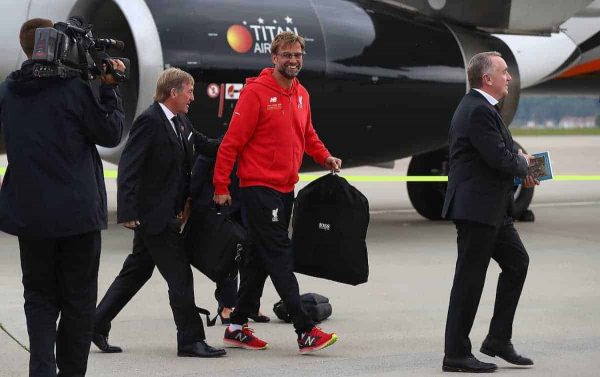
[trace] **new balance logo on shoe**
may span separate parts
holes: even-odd
[[[268,348],[268,344],[264,341],[253,335],[253,330],[245,326],[240,330],[230,331],[229,327],[226,328],[223,340],[224,344],[230,347],[235,347],[247,349],[252,350],[262,350]]]
[[[302,354],[307,353],[323,349],[333,344],[338,340],[338,336],[334,333],[325,333],[319,328],[315,326],[307,333],[303,333],[298,337],[298,341],[299,349]]]
[[[316,337],[306,336],[306,340],[305,338],[304,343],[306,346],[313,346],[316,340]]]

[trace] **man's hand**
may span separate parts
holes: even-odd
[[[530,188],[540,184],[539,180],[538,180],[532,176],[526,176],[522,183],[523,187],[528,188]]]
[[[338,158],[332,156],[328,156],[324,163],[324,167],[336,173],[340,171],[342,164],[342,160]]]
[[[103,73],[100,78],[103,83],[109,85],[115,86],[119,83],[117,81],[112,74],[109,74]],[[108,59],[111,64],[113,69],[122,72],[126,71],[125,70],[125,66],[124,64],[121,60],[117,59]],[[106,72],[106,67],[103,63],[103,72]]]
[[[518,152],[519,155],[524,157],[526,160],[528,166],[530,165],[530,161],[534,158],[534,156],[527,154],[522,151],[522,149],[519,149]]]
[[[226,205],[231,205],[232,199],[230,195],[228,194],[216,194],[213,196],[213,200],[216,204],[221,206]]]
[[[141,223],[137,220],[133,220],[131,221],[127,221],[122,224],[125,227],[130,229],[134,229],[138,227],[140,224]]]
[[[192,207],[192,203],[191,198],[188,198],[184,206],[183,210],[178,218],[180,219],[182,224],[186,223],[188,220],[191,214]]]

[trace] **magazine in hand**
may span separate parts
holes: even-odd
[[[553,175],[549,151],[544,152],[536,153],[531,156],[535,157],[529,162],[528,175],[532,176],[539,181],[548,180],[553,179]],[[515,184],[518,185],[522,183],[522,177],[515,177]]]

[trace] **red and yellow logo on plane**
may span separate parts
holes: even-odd
[[[228,28],[227,33],[227,40],[231,48],[235,51],[239,53],[247,53],[252,48],[253,42],[252,37],[249,30],[245,27],[241,25],[233,25]]]
[[[300,35],[297,28],[294,24],[293,18],[287,16],[282,19],[266,19],[261,17],[257,18],[256,23],[244,21],[240,24],[231,25],[227,30],[226,35],[227,41],[230,47],[237,53],[244,54],[252,51],[254,54],[269,54],[272,42],[276,35],[284,31],[290,31]]]

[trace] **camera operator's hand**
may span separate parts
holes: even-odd
[[[119,83],[117,81],[112,74],[107,74],[106,71],[106,67],[103,63],[103,73],[100,78],[103,83],[109,85],[115,86]],[[121,60],[117,59],[108,59],[111,64],[113,69],[122,72],[126,71],[125,70],[125,65]]]

